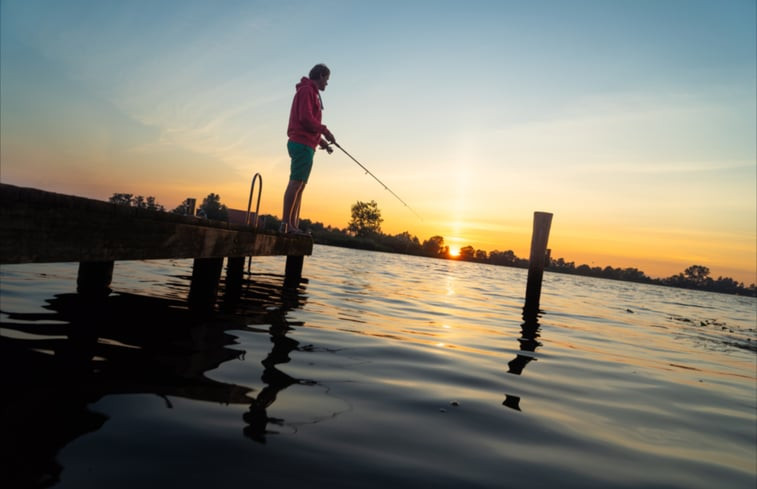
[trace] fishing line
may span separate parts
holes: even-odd
[[[362,164],[345,150],[338,143],[334,142],[330,144],[332,144],[339,148],[343,152],[351,159],[357,164],[368,174],[372,177],[396,198],[409,210],[414,214],[423,222],[423,218],[415,211],[401,198],[369,170]]]

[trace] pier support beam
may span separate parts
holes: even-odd
[[[289,255],[291,256],[287,256],[285,270],[285,278],[288,280],[298,280],[301,278],[304,261],[304,256],[293,256]]]
[[[218,287],[223,265],[223,257],[213,258],[195,258],[194,263],[189,295],[189,299],[190,308],[202,310],[208,310],[212,308],[215,303],[217,297]]]
[[[240,289],[243,277],[245,257],[227,257],[226,280],[226,287],[232,289]]]
[[[106,296],[110,294],[111,290],[110,285],[112,280],[114,265],[114,261],[97,261],[93,262],[80,262],[79,265],[77,281],[77,293],[90,296]]]
[[[544,269],[547,261],[547,245],[553,214],[544,212],[534,212],[532,240],[531,245],[524,311],[524,317],[535,317],[538,315],[542,281]]]
[[[241,292],[244,272],[244,267],[245,257],[228,257],[227,260],[225,285],[224,298],[225,306],[232,307],[238,303],[241,296]]]

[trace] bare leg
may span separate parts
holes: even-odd
[[[304,181],[290,180],[284,195],[283,213],[282,220],[287,226],[289,230],[297,230],[297,214],[299,211],[299,206],[303,189],[305,185]]]
[[[304,192],[305,184],[303,181],[299,191],[297,194],[295,202],[292,211],[292,217],[291,221],[296,229],[299,229],[300,214],[300,210],[301,206],[302,196]]]

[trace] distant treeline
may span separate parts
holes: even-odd
[[[300,221],[300,228],[311,233],[315,243],[342,247],[413,255],[444,259],[450,259],[521,268],[528,268],[529,260],[517,257],[512,250],[487,252],[468,246],[461,248],[458,256],[451,256],[442,236],[434,236],[422,242],[407,231],[396,235],[388,235],[381,232],[380,225],[383,219],[375,201],[367,203],[358,201],[352,208],[352,220],[347,228],[341,229],[305,219]],[[711,278],[709,268],[699,265],[693,265],[677,275],[660,279],[648,277],[644,272],[635,268],[591,267],[585,264],[577,265],[562,258],[550,259],[546,269],[554,272],[699,290],[757,297],[757,288],[754,283],[748,286],[726,277]],[[203,201],[198,210],[198,214],[209,219],[228,220],[228,212],[226,206],[220,203],[220,195],[211,193]],[[116,193],[110,198],[110,202],[161,211],[166,209],[151,196],[146,198],[132,194]],[[281,221],[273,215],[261,215],[265,230],[278,231]],[[186,214],[189,203],[188,199],[170,212]]]
[[[495,250],[490,252],[474,249],[471,245],[461,248],[458,257],[451,257],[442,236],[434,236],[422,242],[407,232],[395,235],[389,235],[382,233],[374,233],[368,236],[359,237],[347,229],[341,229],[308,220],[301,220],[300,227],[312,234],[315,243],[343,247],[414,255],[445,259],[453,259],[502,266],[528,268],[529,260],[516,256],[512,250],[501,251]],[[677,275],[659,279],[649,277],[642,271],[636,268],[591,267],[585,264],[577,265],[562,258],[550,259],[546,270],[558,273],[562,273],[691,289],[749,296],[757,296],[757,289],[754,283],[748,287],[730,278],[724,277],[712,278],[707,267],[699,265],[693,265]],[[278,229],[278,219],[273,216],[265,216],[266,228],[273,230]]]

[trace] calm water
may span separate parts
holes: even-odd
[[[545,273],[539,324],[522,320],[525,270],[317,246],[303,269],[307,282],[293,287],[283,281],[284,258],[255,258],[239,301],[220,290],[218,311],[206,316],[186,307],[192,261],[117,262],[112,293],[105,304],[84,304],[75,293],[76,263],[1,267],[2,353],[2,486],[109,487],[291,487],[300,482],[310,487],[352,488],[415,487],[469,488],[576,487],[754,488],[757,477],[757,307],[755,299]]]

